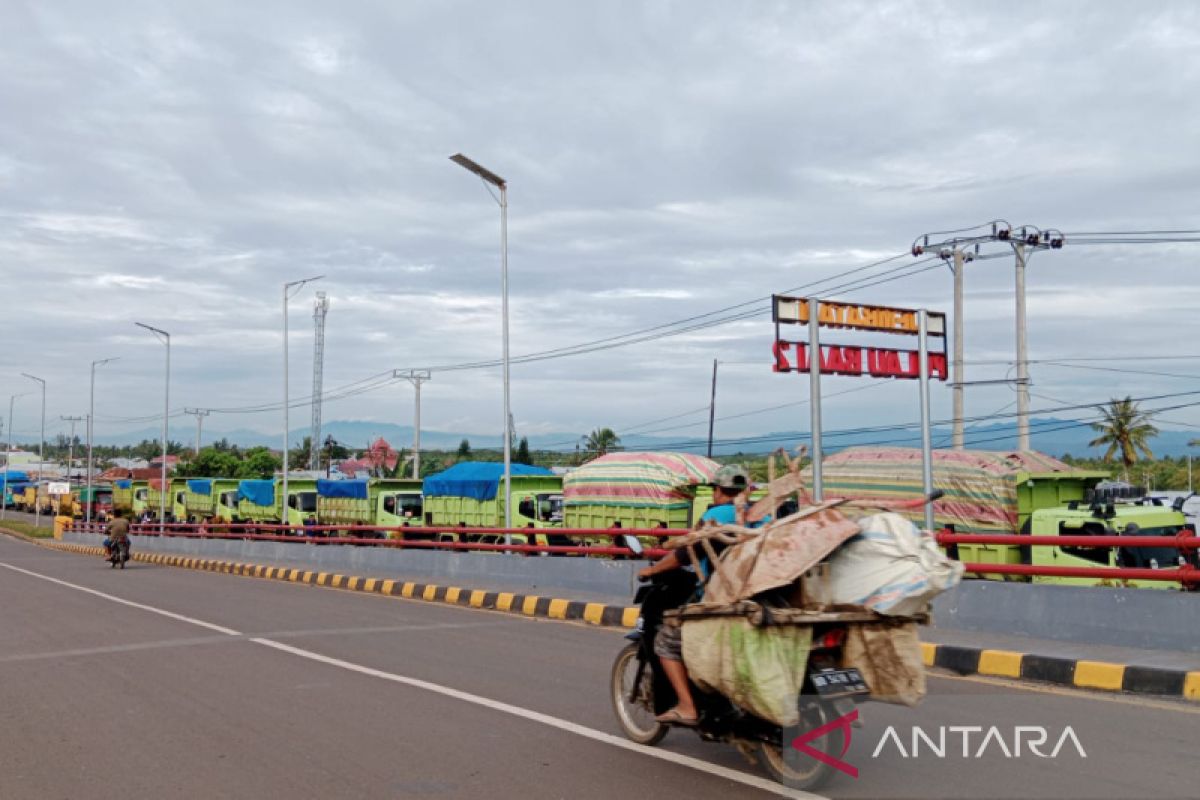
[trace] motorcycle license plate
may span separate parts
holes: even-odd
[[[855,668],[834,670],[824,670],[811,674],[810,678],[813,685],[818,694],[823,697],[837,697],[850,695],[869,694],[869,689],[859,671]]]

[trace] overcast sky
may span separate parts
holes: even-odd
[[[1200,229],[1200,7],[1188,3],[604,2],[85,2],[0,0],[0,263],[5,311],[0,397],[37,389],[21,371],[48,379],[47,434],[65,429],[58,416],[87,414],[89,363],[120,356],[97,372],[97,433],[151,428],[163,405],[163,349],[135,320],[172,332],[171,409],[278,406],[282,396],[281,284],[316,273],[328,276],[291,299],[291,395],[311,393],[313,291],[329,293],[325,387],[330,391],[394,369],[495,360],[500,354],[499,212],[482,183],[446,159],[460,150],[509,180],[509,263],[513,357],[666,324],[786,290],[906,251],[917,235],[1003,219],[1071,231]],[[749,413],[807,398],[807,379],[770,372],[773,329],[765,301],[756,317],[628,347],[512,367],[512,408],[519,434],[563,432],[565,441],[597,426],[703,435],[713,358],[720,362],[717,437],[808,427],[805,406]],[[1071,247],[1033,256],[1028,275],[1030,358],[1198,355],[1197,244]],[[1200,357],[1192,360],[1034,365],[1033,408],[1197,390]],[[1013,359],[1013,265],[1010,257],[968,265],[966,358],[994,363]],[[426,428],[493,434],[502,428],[499,369],[437,371],[423,393]],[[916,419],[916,384],[827,379],[826,402],[828,429]],[[833,298],[950,310],[951,273],[941,268]],[[326,403],[325,419],[410,422],[412,390],[401,382]],[[281,430],[281,412],[211,414],[209,429]],[[967,414],[998,412],[1015,400],[1010,386],[968,388]],[[37,396],[17,399],[17,437],[36,438]],[[1004,378],[1007,364],[980,363],[967,379]],[[934,416],[949,414],[950,388],[934,387]],[[191,440],[192,418],[172,419],[172,439]],[[1182,424],[1200,423],[1200,410],[1188,407],[1165,416]],[[1108,373],[1078,366],[1150,370],[1184,377]],[[852,276],[865,278],[912,262],[908,257]],[[295,408],[291,426],[307,424],[309,409]]]

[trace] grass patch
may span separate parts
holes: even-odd
[[[37,538],[48,539],[53,537],[53,524],[38,527],[31,523],[22,521],[5,519],[0,521],[0,527],[15,532],[22,534],[31,538]]]

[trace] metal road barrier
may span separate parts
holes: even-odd
[[[677,529],[619,529],[404,527],[328,525],[300,526],[271,523],[219,523],[138,523],[130,526],[131,535],[196,539],[227,539],[310,544],[329,546],[369,546],[399,549],[517,553],[531,555],[637,558],[658,558],[669,552],[661,548],[646,548],[640,556],[624,546],[613,544],[507,544],[478,538],[549,536],[564,540],[609,539],[625,536],[662,541],[691,532]],[[953,533],[945,530],[935,533],[939,546],[961,544],[1012,545],[1027,547],[1071,547],[1105,549],[1170,548],[1182,552],[1200,550],[1200,538],[1186,529],[1175,536],[1068,535],[1052,536]],[[1155,581],[1181,584],[1189,588],[1200,587],[1200,568],[1186,559],[1175,568],[1095,567],[963,562],[967,573],[1006,575]],[[78,533],[104,533],[104,524],[76,522],[66,530]]]
[[[612,538],[627,536],[660,540],[688,534],[689,530],[653,529],[626,529],[496,528],[349,526],[344,524],[302,526],[273,523],[149,523],[131,524],[129,534],[139,536],[196,539],[220,539],[312,544],[330,546],[371,546],[398,549],[451,550],[482,552],[510,552],[530,555],[597,556],[635,558],[658,558],[669,552],[660,548],[645,548],[640,556],[624,546],[594,544],[506,544],[497,542],[479,541],[478,537],[498,538],[508,535],[521,538],[543,536],[565,539]],[[65,530],[75,533],[105,533],[105,524],[76,522]]]
[[[939,545],[971,544],[1031,547],[1068,547],[1106,549],[1171,548],[1179,551],[1200,550],[1200,538],[1188,529],[1182,529],[1176,536],[1073,535],[1047,536],[1001,534],[965,534],[940,531],[935,535]],[[1200,569],[1185,558],[1178,567],[1173,569],[1162,568],[1094,567],[991,563],[963,563],[968,573],[1055,577],[1066,577],[1177,582],[1186,587],[1200,587]]]

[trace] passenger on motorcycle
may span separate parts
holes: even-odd
[[[105,553],[105,560],[108,560],[112,554],[112,548],[123,541],[128,542],[129,526],[129,522],[125,519],[121,510],[116,510],[114,513],[114,519],[108,525],[106,531],[106,537],[103,541],[103,545]]]
[[[681,627],[663,624],[659,628],[654,643],[654,649],[678,699],[677,706],[656,717],[657,721],[694,727],[698,722],[698,713],[690,690],[687,671],[682,659]],[[725,465],[718,470],[713,481],[713,503],[701,518],[697,528],[713,525],[737,524],[737,510],[749,510],[748,491],[751,487],[746,469],[736,465]],[[710,569],[706,557],[700,557],[701,564],[693,565],[688,550],[680,547],[639,572],[638,577],[645,579],[657,574],[681,568],[694,567],[706,575]],[[756,527],[768,521],[769,516],[754,520],[746,519],[748,527]],[[722,542],[712,541],[713,550],[718,555],[726,546]]]

